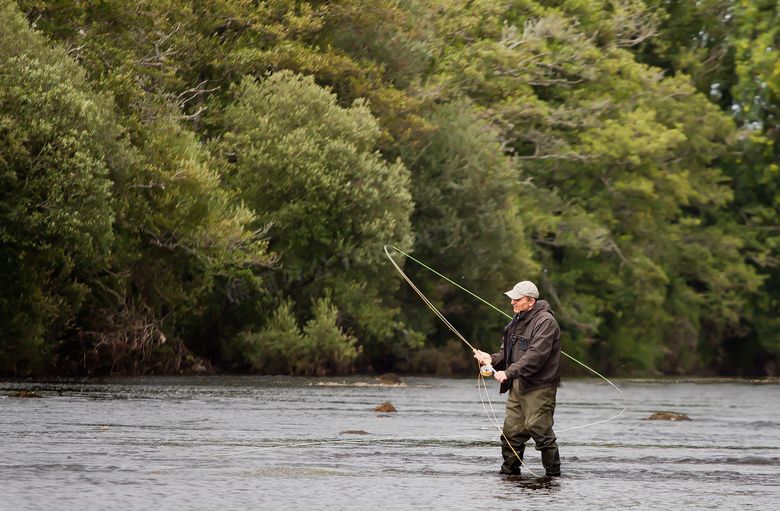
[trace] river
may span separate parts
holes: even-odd
[[[500,476],[499,434],[488,415],[492,407],[499,422],[503,420],[504,396],[499,397],[495,380],[488,382],[488,394],[479,391],[478,380],[404,377],[404,386],[381,386],[368,377],[328,378],[181,376],[44,381],[0,379],[0,397],[20,390],[34,391],[43,398],[0,398],[0,510],[176,509],[395,510],[425,509],[472,510],[778,509],[780,489],[780,384],[715,380],[661,381],[616,381],[624,396],[601,380],[565,380],[557,395],[556,426],[561,453],[563,477],[550,479],[534,477],[530,472],[543,473],[538,452],[529,446],[521,477]],[[686,414],[691,421],[641,420],[660,410]],[[389,401],[398,411],[384,414],[371,409]]]

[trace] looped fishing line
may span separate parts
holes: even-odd
[[[454,334],[476,353],[476,350],[454,327],[423,294],[403,271],[389,253],[388,248],[393,249],[414,262],[477,299],[510,319],[513,317],[460,285],[394,246],[385,244],[384,250],[388,258],[396,269],[426,304],[447,326]],[[603,420],[559,430],[559,433],[592,426],[610,421],[624,413],[627,407],[626,398],[621,390],[607,378],[577,359],[561,351],[566,357],[585,368],[602,379],[616,390],[623,399],[623,408],[615,415]],[[500,430],[505,439],[502,429],[497,423],[491,403],[488,396],[488,401],[493,416],[492,419],[483,399],[482,403],[490,422]],[[479,375],[480,384],[484,384],[487,396],[487,387],[481,371]],[[482,389],[480,385],[480,397],[482,398]]]
[[[395,247],[387,245],[384,248],[386,254],[394,266],[408,283],[426,304],[447,326],[450,330],[470,348],[474,353],[478,352],[437,309],[424,295],[415,285],[392,258],[387,250],[390,247],[405,255],[409,256]],[[502,428],[499,424],[497,419],[487,392],[487,385],[484,381],[482,374],[480,372],[478,386],[483,407],[491,423],[499,430],[509,446],[521,463],[530,473],[536,477],[541,477],[532,471],[523,461],[504,434]],[[484,399],[482,399],[482,386],[484,386],[485,392],[490,408],[490,412],[488,412]]]
[[[483,408],[490,422],[501,434],[510,448],[518,459],[523,467],[532,475],[536,477],[542,477],[539,475],[532,471],[524,462],[521,456],[517,452],[509,440],[504,433],[501,425],[497,417],[491,401],[489,397],[487,384],[482,373],[480,371],[478,379],[478,388]],[[485,399],[487,399],[490,411],[488,411]],[[484,399],[483,396],[483,388],[484,390]]]

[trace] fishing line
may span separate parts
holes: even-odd
[[[509,440],[503,432],[503,428],[496,415],[492,402],[489,397],[489,393],[487,385],[484,378],[484,373],[480,371],[478,379],[478,388],[483,409],[494,428],[498,430],[523,467],[532,475],[538,478],[540,475],[532,471],[525,463],[522,458],[517,452]],[[490,409],[489,413],[485,402],[486,398]],[[484,390],[484,399],[483,396],[483,388]]]
[[[396,247],[392,245],[385,245],[384,250],[388,258],[396,269],[413,289],[434,312],[473,352],[477,351],[450,323],[423,294],[403,271],[390,254],[388,248],[392,249],[465,292],[485,304],[502,314],[511,320],[512,316],[445,276]],[[604,423],[614,419],[624,413],[627,407],[627,399],[623,392],[612,382],[594,369],[561,350],[561,353],[574,362],[585,368],[602,379],[616,390],[623,399],[623,408],[615,415],[606,419],[586,424],[563,429],[557,431],[560,433]],[[480,371],[480,380],[484,374]]]
[[[387,250],[390,247],[405,255],[407,255],[395,247],[389,245],[385,245],[384,248],[386,254],[392,263],[405,280],[435,314],[444,322],[447,327],[475,353],[477,351],[437,309],[424,295],[404,272],[390,255]]]
[[[407,282],[427,305],[447,326],[450,330],[470,348],[474,353],[478,352],[437,309],[424,295],[404,272],[390,255],[387,249],[389,245],[385,245],[384,249],[386,254],[394,266]],[[487,397],[493,416],[488,412],[484,399],[482,399],[482,388],[478,382],[478,386],[483,407],[491,423],[499,430],[509,446],[521,463],[530,473],[536,477],[541,477],[534,473],[523,461],[505,435],[502,428],[499,424],[497,419],[487,392],[487,385],[484,381],[481,371],[479,377],[485,389],[485,396]],[[410,258],[412,258],[395,247],[389,246]],[[447,280],[446,277],[441,276]]]

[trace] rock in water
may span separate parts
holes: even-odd
[[[376,378],[376,381],[382,384],[387,385],[399,385],[403,383],[401,379],[397,374],[393,373],[386,373]]]
[[[397,411],[391,403],[387,402],[386,402],[371,410],[374,412],[395,412]]]
[[[369,433],[363,430],[345,430],[347,431],[342,431],[341,434],[349,434],[364,435],[368,435]]]
[[[659,412],[652,415],[644,420],[660,420],[683,421],[687,421],[691,420],[689,417],[683,414],[679,414],[670,412]]]
[[[18,398],[42,398],[42,396],[34,392],[30,391],[18,391],[14,393],[9,395],[9,397]]]

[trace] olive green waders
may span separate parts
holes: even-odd
[[[514,381],[507,400],[506,413],[501,440],[504,462],[501,468],[501,473],[508,474],[519,474],[525,448],[525,443],[533,437],[536,449],[540,451],[543,465],[548,475],[560,475],[560,461],[558,448],[555,435],[552,428],[554,421],[553,416],[556,403],[557,386],[520,393],[518,389],[518,380]],[[512,449],[507,442],[507,439],[511,443]]]

